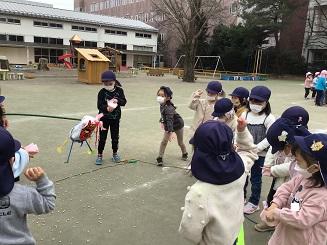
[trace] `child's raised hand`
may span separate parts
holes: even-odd
[[[239,132],[243,132],[247,126],[247,121],[243,118],[238,118],[237,123],[238,121],[237,130]]]
[[[265,176],[272,177],[271,171],[271,167],[267,166],[264,166],[262,169],[262,175]]]
[[[33,168],[28,168],[25,172],[24,174],[28,180],[36,182],[37,181],[42,178],[45,174],[44,170],[40,167],[35,167]]]

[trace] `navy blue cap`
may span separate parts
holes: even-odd
[[[249,98],[252,99],[254,99],[262,102],[269,101],[271,94],[271,90],[265,86],[257,86],[253,88],[252,89]]]
[[[163,90],[165,94],[166,97],[172,98],[173,92],[172,91],[169,87],[165,86],[161,86],[160,89],[161,90]]]
[[[5,129],[1,127],[0,128],[0,197],[6,196],[6,195],[10,193],[14,185],[14,177],[11,165],[9,164],[9,160],[13,157],[15,156],[15,152],[19,150],[21,146],[21,145],[18,141],[14,140],[10,133]]]
[[[248,99],[249,95],[249,90],[243,87],[238,87],[229,95],[232,96],[242,98]]]
[[[307,127],[307,125],[309,121],[309,114],[303,107],[297,106],[293,106],[284,111],[281,116],[282,118],[286,118],[292,121],[293,124],[297,125],[301,125]]]
[[[307,136],[311,134],[304,126],[297,126],[292,123],[289,119],[283,118],[279,118],[274,122],[268,130],[267,133],[267,139],[272,148],[272,153],[274,154],[278,151],[279,151],[283,150],[287,143],[288,144],[294,144],[295,140],[294,136]]]
[[[311,135],[304,137],[296,136],[295,139],[296,143],[299,145],[300,149],[310,155],[316,160],[319,162],[320,167],[320,171],[325,184],[327,187],[327,135],[325,134],[311,134]]]
[[[104,71],[106,72],[102,73],[101,78],[102,81],[116,81],[116,77],[115,73],[109,70],[110,71]]]
[[[0,96],[0,103],[2,103],[5,99],[5,97],[4,96]]]
[[[194,152],[191,164],[192,175],[199,180],[216,185],[224,185],[232,182],[238,179],[243,175],[245,170],[243,162],[240,156],[235,151],[233,147],[233,132],[227,125],[216,121],[207,121],[196,130],[194,137]]]
[[[227,98],[223,98],[217,101],[216,102],[214,108],[214,112],[212,114],[213,117],[220,117],[222,116],[233,109],[233,104],[231,100]]]
[[[218,81],[212,81],[208,83],[206,90],[209,93],[214,94],[218,94],[224,91],[222,89],[222,84]]]

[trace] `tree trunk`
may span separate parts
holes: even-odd
[[[190,43],[187,44],[185,48],[185,57],[184,68],[184,72],[183,81],[186,82],[193,82],[195,81],[194,76],[194,72],[195,54],[195,49],[194,44],[190,42]]]

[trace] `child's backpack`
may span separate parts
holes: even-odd
[[[84,116],[80,122],[75,126],[72,128],[69,134],[70,139],[73,141],[82,143],[91,137],[95,129],[97,129],[102,126],[100,119],[103,115],[104,114],[99,114],[99,115],[95,117],[89,116]]]

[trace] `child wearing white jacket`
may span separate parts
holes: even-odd
[[[243,196],[243,188],[247,174],[248,174],[254,162],[258,157],[256,153],[256,147],[253,143],[253,139],[246,126],[245,120],[239,118],[236,136],[236,141],[238,146],[237,151],[234,150],[233,141],[233,132],[227,125],[216,121],[209,121],[200,126],[195,133],[194,140],[194,144],[195,150],[191,164],[193,176],[198,180],[189,190],[185,198],[185,207],[181,208],[184,212],[180,225],[179,232],[188,240],[197,245],[232,245],[236,240],[244,219],[243,210],[244,201]]]

